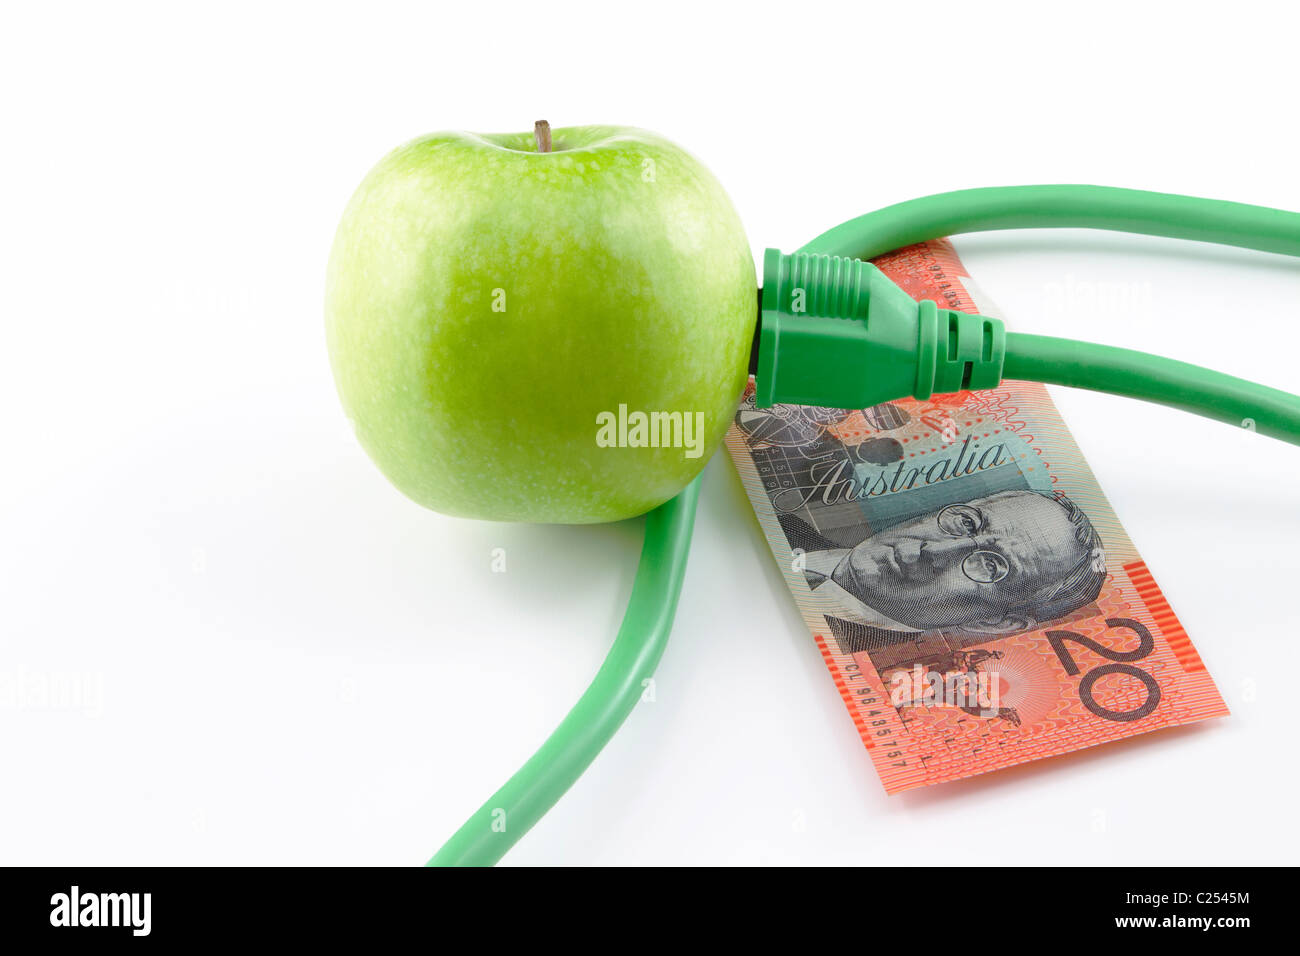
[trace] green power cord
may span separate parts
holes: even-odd
[[[699,476],[677,496],[646,515],[643,546],[629,603],[613,646],[587,690],[539,750],[428,861],[429,866],[492,865],[557,802],[596,757],[636,706],[664,651],[670,633],[686,567],[701,481]]]
[[[1242,247],[1300,257],[1300,214],[1260,206],[1138,190],[1087,185],[1036,185],[969,189],[933,195],[892,205],[846,222],[818,236],[800,251],[868,259],[922,241],[970,232],[1033,228],[1085,228],[1135,233]]]
[[[1102,229],[1212,242],[1300,257],[1300,214],[1236,203],[1098,186],[1065,185],[986,188],[941,194],[895,205],[851,220],[819,236],[793,256],[767,252],[755,372],[760,406],[779,401],[835,407],[864,407],[913,395],[995,386],[1003,377],[1094,389],[1170,405],[1300,444],[1300,397],[1198,367],[1134,351],[1040,336],[1004,332],[999,320],[941,309],[933,302],[916,303],[865,260],[920,241],[974,231],[1053,227]],[[700,485],[698,477],[676,498],[647,514],[644,543],[630,601],[613,647],[587,691],[537,753],[452,836],[428,865],[492,865],[572,786],[634,708],[665,647],[682,584]]]
[[[755,368],[758,406],[786,403],[841,408],[867,407],[910,396],[923,400],[936,393],[995,387],[1004,377],[1086,388],[1168,405],[1300,445],[1300,397],[1193,365],[1126,349],[1004,331],[1001,320],[941,308],[932,302],[915,302],[866,259],[926,239],[965,232],[1042,227],[1096,228],[1213,242],[1300,257],[1300,213],[1229,202],[1098,186],[1028,186],[963,190],[901,203],[858,218],[830,230],[793,255],[766,252]]]
[[[1167,405],[1300,445],[1300,397],[1190,364],[1127,349],[1028,334],[1008,333],[1004,372],[1007,378],[1086,388]]]

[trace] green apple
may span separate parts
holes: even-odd
[[[673,497],[700,471],[719,442],[742,394],[756,313],[756,281],[752,255],[736,212],[718,181],[690,154],[658,135],[631,127],[594,126],[556,129],[548,152],[541,133],[486,135],[450,131],[420,138],[391,152],[370,172],[350,201],[336,235],[328,271],[326,303],[327,338],[337,387],[360,442],[390,480],[410,498],[442,513],[485,519],[574,523],[610,521],[642,513]]]

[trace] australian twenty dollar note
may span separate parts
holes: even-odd
[[[1226,706],[1175,614],[1115,515],[1043,385],[1008,381],[996,389],[845,410],[784,405],[757,410],[750,386],[726,438],[728,446],[772,551],[888,793],[968,776],[1227,713]],[[947,241],[931,241],[882,257],[875,262],[916,299],[931,298],[947,309],[996,314],[976,289]]]

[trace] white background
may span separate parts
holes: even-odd
[[[393,145],[432,129],[525,130],[540,116],[559,126],[608,121],[657,129],[698,154],[728,187],[755,247],[794,247],[841,220],[904,198],[960,187],[1028,182],[1101,182],[1300,208],[1293,33],[1269,8],[1072,5],[876,4],[457,4],[259,5],[9,8],[0,32],[0,716],[0,863],[420,863],[534,750],[577,698],[607,649],[631,587],[641,525],[571,528],[474,523],[425,512],[392,489],[355,444],[333,392],[322,331],[323,272],[337,217],[362,174]],[[981,867],[1009,863],[1281,863],[1296,859],[1295,677],[1299,449],[1229,427],[1111,397],[1054,389],[1067,421],[1233,709],[1232,717],[959,783],[887,798],[765,545],[730,461],[718,454],[708,467],[688,578],[657,690],[555,810],[506,859],[515,864],[815,863]],[[1122,235],[1038,232],[961,238],[958,252],[1014,327],[1149,349],[1291,389],[1300,339],[1300,265],[1282,257]],[[491,573],[492,549],[506,548],[508,573]],[[42,701],[42,682],[82,697]]]

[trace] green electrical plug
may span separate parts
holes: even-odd
[[[759,408],[783,403],[842,408],[865,408],[907,397],[924,400],[935,394],[994,387],[1001,382],[1006,335],[1001,320],[942,308],[931,300],[915,301],[872,263],[841,257],[806,253],[784,254],[768,248],[764,261],[764,275],[755,358],[756,402]]]

